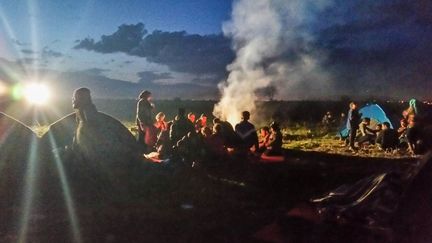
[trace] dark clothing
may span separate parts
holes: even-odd
[[[362,122],[361,124],[360,122],[359,129],[360,131],[362,136],[369,135],[376,135],[376,131],[372,129],[366,124]]]
[[[398,141],[398,136],[397,132],[393,129],[389,129],[391,128],[383,130],[378,134],[376,141],[381,147],[381,148],[385,150],[388,149],[393,149],[397,147],[399,142]]]
[[[138,137],[137,139],[139,144],[146,144],[145,139],[145,134],[148,127],[153,126],[153,114],[152,116],[153,107],[151,103],[147,100],[143,99],[140,99],[137,104],[136,125],[137,123],[138,131]]]
[[[408,143],[407,134],[408,128],[406,127],[400,127],[397,132],[398,132],[398,137],[400,146],[402,146],[402,147],[407,145]]]
[[[193,123],[185,117],[179,117],[179,119],[174,121],[170,131],[170,140],[175,144],[190,132],[195,133],[195,128]]]
[[[357,109],[354,110],[350,109],[348,113],[348,120],[347,127],[348,129],[352,129],[352,128],[357,130],[359,127],[361,116]]]
[[[239,136],[238,138],[238,134],[234,131],[234,129],[230,123],[226,121],[222,121],[219,123],[221,126],[221,133],[224,140],[224,145],[227,147],[231,148],[235,147],[241,142]]]
[[[169,156],[172,152],[172,147],[173,145],[169,137],[169,130],[164,130],[159,133],[156,144],[157,150],[159,153],[159,158],[164,159],[168,158]]]
[[[407,130],[407,137],[409,142],[411,143],[415,143],[415,141],[421,140],[422,136],[421,133],[422,133],[421,129],[417,126],[413,126],[415,127],[409,127]]]
[[[357,136],[357,130],[358,130],[361,117],[361,116],[357,109],[354,110],[350,109],[348,113],[348,117],[347,128],[350,130],[349,135],[348,141],[351,148],[354,148],[355,144],[356,134]]]
[[[137,119],[138,121],[146,126],[150,126],[154,124],[152,110],[153,112],[153,107],[151,103],[148,101],[144,99],[140,99],[137,104]]]
[[[370,128],[366,123],[362,122],[359,126],[360,133],[361,133],[359,138],[357,140],[359,145],[360,145],[367,142],[371,144],[374,144],[376,139],[376,131]]]
[[[255,149],[258,150],[259,146],[257,133],[254,125],[251,123],[247,121],[243,121],[241,122],[235,126],[235,132],[237,133],[241,140],[240,146],[238,147],[245,149],[249,149],[253,146],[255,146]]]
[[[355,141],[357,133],[357,128],[353,129],[350,129],[349,132],[349,136],[347,142],[348,142],[350,147],[353,148],[355,147]]]
[[[423,142],[423,137],[422,133],[423,133],[422,129],[417,125],[410,127],[407,130],[407,138],[409,145],[413,150],[413,151],[415,154],[419,154],[423,152],[423,146],[422,148]]]
[[[222,134],[213,134],[208,138],[203,141],[206,143],[209,152],[212,157],[215,157],[220,158],[227,155],[227,151],[224,145],[224,138],[220,135]]]
[[[376,136],[371,134],[367,134],[362,136],[361,136],[357,138],[357,141],[359,146],[367,142],[370,144],[374,144],[376,139]]]

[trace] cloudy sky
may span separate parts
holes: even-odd
[[[0,77],[4,82],[17,82],[37,76],[61,87],[74,88],[79,85],[86,85],[96,90],[97,96],[134,97],[143,88],[149,88],[161,97],[218,98],[217,85],[228,77],[227,65],[234,61],[237,55],[233,35],[223,32],[223,26],[232,19],[233,5],[242,1],[220,0],[73,0],[53,1],[31,0],[2,0],[0,4]],[[320,55],[319,66],[325,81],[318,84],[301,82],[289,87],[290,92],[280,92],[277,97],[281,99],[290,99],[293,92],[296,99],[333,98],[343,96],[382,96],[395,98],[413,96],[428,98],[432,87],[432,3],[428,0],[328,0],[324,6],[315,9],[315,5],[305,6],[309,11],[298,11],[296,31],[291,31],[289,19],[280,27],[290,29],[290,37],[279,42],[281,52],[260,63],[265,68],[277,60],[289,65],[307,52],[314,52],[314,56]],[[303,71],[294,75],[308,75]],[[285,80],[279,81],[282,85],[286,85]],[[286,77],[287,83],[292,78]]]

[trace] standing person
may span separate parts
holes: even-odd
[[[254,147],[254,151],[258,151],[259,147],[259,145],[257,133],[255,127],[252,123],[249,122],[250,117],[250,113],[247,111],[243,111],[242,114],[242,121],[235,126],[235,132],[237,133],[241,140],[241,142],[238,148],[239,148],[240,152],[246,152],[250,151],[251,148]]]
[[[154,129],[153,114],[154,105],[151,102],[152,96],[150,91],[146,90],[142,91],[138,98],[136,120],[138,128],[138,143],[139,143],[145,146],[144,150],[149,150],[148,146],[153,146],[152,142],[150,138],[157,134],[152,134]]]
[[[347,127],[349,130],[349,137],[347,141],[349,145],[351,150],[356,150],[355,145],[355,141],[358,128],[359,130],[359,125],[361,117],[361,115],[358,111],[357,105],[355,102],[351,102],[349,106],[350,108],[349,112],[348,113],[348,118]]]

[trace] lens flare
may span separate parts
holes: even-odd
[[[31,84],[30,84],[24,88],[24,97],[29,103],[37,105],[43,105],[47,103],[50,98],[50,91],[47,86],[43,84],[35,83]]]
[[[15,84],[12,88],[11,95],[14,101],[15,100],[20,100],[22,98],[24,90],[23,92],[23,86],[20,84]]]
[[[0,79],[0,97],[6,95],[8,91],[8,89],[7,85],[5,85]]]

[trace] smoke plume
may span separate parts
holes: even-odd
[[[251,111],[253,120],[256,107],[256,102],[259,98],[257,92],[270,86],[274,86],[277,92],[274,98],[281,99],[299,99],[295,92],[301,89],[302,91],[319,86],[328,79],[326,74],[320,68],[320,64],[325,57],[325,53],[313,46],[314,39],[312,26],[312,22],[317,21],[314,17],[319,12],[325,9],[330,4],[330,0],[239,0],[234,2],[231,20],[223,24],[223,31],[226,36],[232,39],[232,47],[236,53],[236,59],[227,67],[229,74],[227,80],[220,83],[219,88],[222,94],[221,101],[214,107],[214,115],[228,121],[233,124],[239,121],[241,111],[246,110]]]

